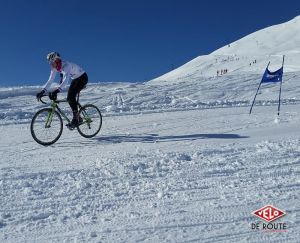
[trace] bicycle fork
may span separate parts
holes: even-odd
[[[45,128],[50,128],[51,126],[53,116],[56,106],[55,104],[52,104],[51,109],[52,110],[48,112],[48,116],[45,124]]]

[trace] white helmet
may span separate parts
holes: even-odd
[[[60,60],[60,56],[58,52],[52,52],[48,54],[47,57],[47,61],[50,62],[54,62],[58,57]]]

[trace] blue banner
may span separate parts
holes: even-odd
[[[253,106],[255,102],[256,97],[260,88],[262,83],[280,83],[279,97],[278,102],[278,114],[277,112],[278,116],[280,112],[281,96],[281,91],[283,74],[284,58],[285,56],[283,55],[282,67],[276,71],[274,72],[269,71],[268,66],[269,68],[270,61],[268,64],[265,71],[263,76],[261,82],[260,82],[253,100],[250,110],[249,114],[251,114]]]
[[[263,76],[262,79],[261,83],[279,82],[283,81],[282,80],[283,72],[283,67],[282,67],[276,71],[274,72],[270,72],[267,67]]]

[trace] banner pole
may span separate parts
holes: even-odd
[[[260,88],[263,78],[262,78],[259,85],[253,100],[249,113],[249,116],[251,114],[254,103],[256,99],[256,97]],[[267,70],[270,63],[270,60],[269,62],[266,69]]]
[[[254,103],[257,95],[261,85],[262,80],[259,85],[253,100],[250,110],[249,115],[251,114]]]
[[[278,114],[277,114],[279,117],[280,111],[281,97],[281,89],[282,85],[282,81],[281,79],[280,86],[279,99],[278,110]]]
[[[280,113],[281,98],[282,83],[283,77],[283,73],[282,74],[282,78],[280,84],[279,100],[278,107],[278,117]],[[282,67],[282,69],[284,65],[284,61],[285,55],[283,55]],[[283,70],[281,71],[283,72]]]

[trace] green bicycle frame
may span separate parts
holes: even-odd
[[[62,100],[58,101],[52,101],[51,106],[51,110],[48,114],[47,120],[46,121],[45,128],[49,128],[51,125],[52,120],[55,110],[57,110],[60,115],[69,123],[70,123],[70,119],[66,116],[64,112],[59,108],[58,103],[63,102],[67,102],[67,100]],[[92,120],[84,110],[83,112],[84,120],[88,125],[89,127]],[[81,108],[81,106],[82,105],[78,104],[79,108]]]
[[[58,106],[58,103],[60,103],[56,101],[52,101],[51,106],[51,110],[48,114],[47,120],[46,121],[45,128],[49,128],[51,126],[53,115],[56,109],[57,109],[60,115],[69,122],[70,122],[70,120],[65,114]]]

